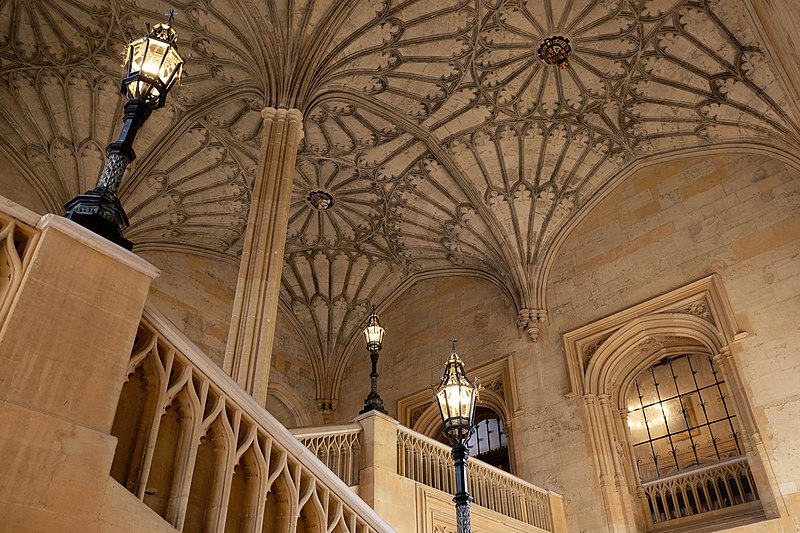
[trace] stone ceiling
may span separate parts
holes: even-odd
[[[241,0],[160,1],[156,0],[0,0],[0,146],[49,211],[60,212],[66,199],[95,185],[106,145],[117,136],[121,116],[119,55],[125,42],[174,7],[181,51],[190,56],[182,86],[171,94],[166,108],[154,113],[136,141],[139,156],[127,176],[120,195],[133,224],[126,234],[140,251],[163,250],[238,261],[260,143],[260,109],[266,105],[301,108],[305,117],[305,138],[299,151],[289,226],[281,300],[285,309],[300,323],[314,352],[321,396],[336,394],[332,369],[343,370],[348,345],[366,315],[367,306],[394,296],[412,278],[460,271],[491,278],[509,294],[519,311],[519,325],[534,338],[546,316],[545,290],[549,265],[562,239],[581,216],[634,167],[656,156],[720,145],[762,145],[790,151],[798,142],[798,127],[788,113],[787,98],[741,0]],[[568,37],[572,50],[566,70],[542,62],[536,54],[542,40],[554,36]]]

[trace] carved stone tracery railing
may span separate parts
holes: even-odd
[[[0,324],[2,323],[11,306],[15,295],[21,284],[24,272],[31,257],[33,248],[33,244],[39,233],[36,229],[21,222],[17,213],[0,212]]]
[[[649,519],[651,527],[684,518],[702,515],[735,507],[739,509],[748,506],[760,511],[759,495],[746,457],[736,457],[716,464],[667,477],[642,484],[640,491],[644,513]]]
[[[390,532],[390,528],[361,500],[356,496],[230,378],[152,311],[146,310],[134,347],[112,432],[119,440],[111,475],[141,500],[179,530],[233,532],[323,531],[329,533]]]
[[[331,426],[320,432],[318,427],[311,430],[291,430],[292,434],[305,446],[310,450],[332,471],[350,487],[358,485],[359,481],[360,458],[361,448],[360,435],[363,428],[358,424],[341,426]]]
[[[512,531],[564,531],[563,506],[559,495],[535,486],[508,473],[476,459],[469,459],[468,465],[470,493],[476,505],[518,521]],[[396,441],[384,442],[386,446],[396,445],[397,452],[396,475],[448,494],[455,493],[455,475],[451,450],[448,446],[409,429],[386,417],[396,429]],[[361,456],[364,419],[360,422],[348,425],[301,428],[291,430],[293,434],[332,470],[351,486],[358,484],[358,470],[372,465],[360,463],[356,456]],[[434,533],[448,526],[433,523]],[[473,506],[473,513],[486,513],[479,508]],[[554,504],[558,515],[558,519],[554,521]],[[370,456],[369,450],[365,450],[363,456]],[[417,514],[421,512],[418,501]]]
[[[546,531],[553,531],[553,520],[549,500],[551,493],[524,481],[506,472],[474,459],[468,461],[468,477],[469,491],[476,504]],[[450,447],[398,425],[397,443],[398,463],[398,474],[415,481],[445,492],[453,494],[455,485],[455,475]]]

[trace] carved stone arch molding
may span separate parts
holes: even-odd
[[[638,374],[665,357],[686,353],[706,354],[712,358],[728,387],[740,426],[746,459],[758,489],[765,516],[773,519],[785,513],[780,500],[776,500],[777,484],[737,367],[738,342],[748,335],[739,328],[719,276],[714,274],[564,334],[564,340],[570,379],[569,398],[580,398],[590,446],[609,531],[643,530],[649,527],[640,508],[643,493],[635,465],[635,457],[628,436],[625,393]]]
[[[271,397],[278,402],[290,413],[294,420],[293,426],[285,423],[286,427],[309,426],[313,424],[312,420],[307,409],[300,408],[301,403],[291,387],[282,383],[272,381],[269,386],[267,398],[267,405],[268,411]]]
[[[308,329],[293,308],[281,300],[280,309],[293,325],[303,341],[313,366],[316,386],[317,406],[324,420],[328,420],[337,407],[341,385],[353,354],[363,353],[364,349],[362,328],[366,325],[366,321],[369,311],[368,303],[374,303],[376,312],[380,315],[391,306],[408,290],[417,283],[426,280],[440,278],[465,277],[476,278],[492,283],[510,302],[514,302],[513,294],[500,278],[490,273],[476,269],[462,268],[437,268],[412,273],[406,277],[385,286],[375,283],[376,289],[368,294],[373,298],[350,298],[356,311],[354,319],[344,333],[336,332],[343,336],[343,341],[334,361],[328,361],[319,348],[320,344],[312,341],[308,334]],[[486,372],[481,372],[480,376],[486,376]],[[426,401],[432,399],[426,396]]]

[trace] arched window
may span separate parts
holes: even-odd
[[[629,386],[626,400],[628,436],[635,460],[642,494],[643,507],[652,525],[704,515],[737,507],[756,507],[759,499],[752,473],[744,453],[744,446],[733,404],[724,378],[709,355],[700,353],[686,353],[664,357],[638,375]]]
[[[718,278],[711,276],[565,334],[572,394],[581,400],[588,435],[595,453],[597,480],[610,531],[655,530],[676,527],[695,527],[712,522],[719,526],[726,521],[781,516],[772,488],[776,483],[738,370],[733,348],[742,336]]]

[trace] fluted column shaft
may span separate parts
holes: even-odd
[[[266,402],[271,355],[274,337],[293,178],[298,145],[303,136],[301,111],[294,109],[264,108],[262,112],[264,128],[261,154],[253,190],[224,362],[224,369],[263,406]]]

